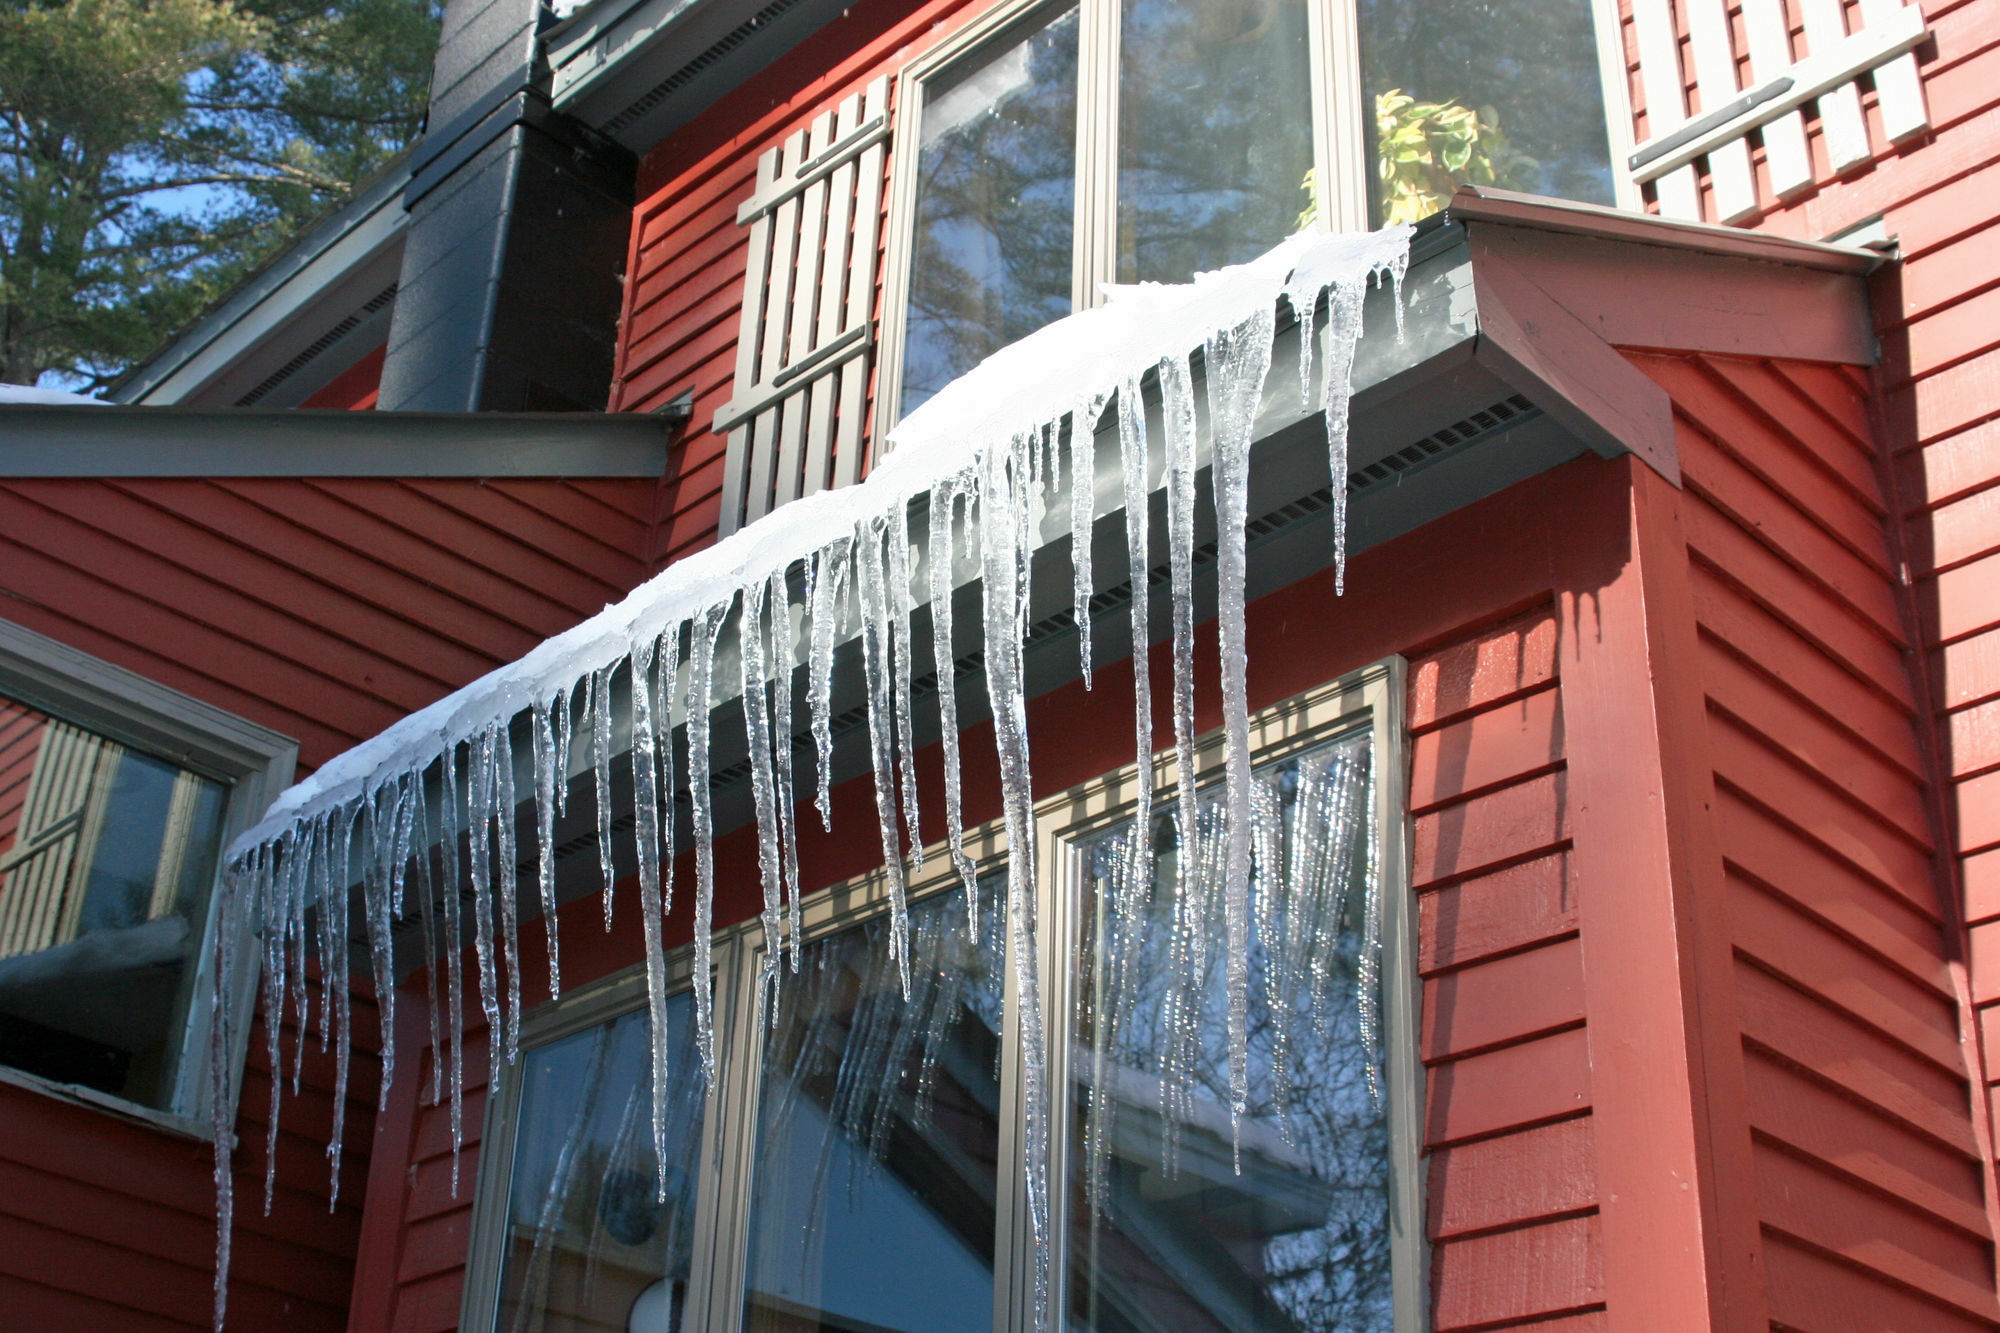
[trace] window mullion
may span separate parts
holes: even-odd
[[[1079,0],[1078,104],[1073,309],[1082,310],[1100,304],[1099,284],[1116,280],[1119,51],[1121,14],[1120,0]]]
[[[1314,163],[1322,228],[1336,232],[1365,230],[1369,227],[1368,158],[1371,115],[1361,75],[1357,0],[1308,0],[1309,30],[1311,42],[1314,133]]]
[[[705,1110],[686,1328],[722,1333],[740,1328],[747,1259],[749,1201],[751,1196],[763,1030],[752,952],[740,931],[716,942],[715,973],[718,1069]]]

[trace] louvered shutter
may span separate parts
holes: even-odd
[[[870,354],[887,119],[887,77],[877,80],[760,158],[755,192],[739,209],[737,223],[751,228],[732,400],[717,412],[712,429],[728,438],[719,532],[724,536],[792,499],[859,479]]]
[[[1649,134],[1627,162],[1635,183],[1652,182],[1662,215],[1691,220],[1702,219],[1695,164],[1706,160],[1713,194],[1712,221],[1735,222],[1758,212],[1748,135],[1760,132],[1772,189],[1782,201],[1817,184],[1800,108],[1816,101],[1830,166],[1836,175],[1866,164],[1873,156],[1855,79],[1867,74],[1876,87],[1884,134],[1893,145],[1927,131],[1928,117],[1912,49],[1928,36],[1918,6],[1897,0],[1860,0],[1858,28],[1849,32],[1841,0],[1801,0],[1805,47],[1794,49],[1783,0],[1742,0],[1744,49],[1739,50],[1723,0],[1632,0]],[[1693,68],[1683,70],[1678,32],[1684,23]],[[1691,73],[1701,110],[1693,116],[1683,90]],[[1749,58],[1749,87],[1738,83],[1739,57]]]
[[[66,722],[50,720],[43,730],[13,847],[0,862],[0,958],[35,952],[75,939],[90,868],[112,784],[110,779],[125,748]]]

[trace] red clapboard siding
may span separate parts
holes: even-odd
[[[649,480],[145,480],[10,481],[0,485],[0,585],[9,619],[299,739],[303,771],[578,621],[639,583],[651,569],[656,483]],[[8,1328],[204,1329],[210,1321],[215,1209],[209,1156],[203,1144],[0,1085],[0,1305]],[[271,1080],[261,1013],[252,1029],[237,1123],[232,1327],[346,1329],[380,1084],[376,1007],[357,992],[338,1208],[328,1212],[333,1061],[310,1036],[301,1092],[282,1095],[271,1215],[262,1211]],[[0,716],[0,845],[10,838],[20,796],[17,766],[32,763],[32,735],[15,711]],[[287,1016],[281,1058],[289,1070],[297,1032]],[[475,1135],[483,1104],[476,1092],[468,1116]]]
[[[1956,990],[1951,981],[1933,855],[1934,834],[1917,737],[1922,705],[1907,628],[1916,616],[1897,588],[1896,514],[1876,468],[1852,379],[1829,367],[1690,357],[1632,357],[1669,394],[1676,410],[1716,812],[1736,976],[1759,1218],[1764,1234],[1771,1320],[1786,1327],[1991,1327],[2000,1320],[1992,1289],[1993,1255]]]
[[[1597,1185],[1590,1125],[1584,987],[1562,791],[1563,734],[1554,613],[1546,606],[1447,643],[1411,660],[1411,810],[1417,812],[1419,951],[1423,979],[1422,1056],[1429,1067],[1427,1224],[1433,1244],[1436,1327],[1443,1329],[1561,1314],[1594,1314],[1602,1300],[1596,1230]]]

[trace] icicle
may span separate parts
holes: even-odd
[[[647,684],[657,642],[642,638],[632,644],[631,655],[634,798],[643,952],[648,1004],[653,1143],[658,1166],[657,1197],[664,1202],[667,1185],[665,1117],[669,1050],[660,891],[659,795],[656,789],[654,694]],[[679,629],[677,625],[667,634],[677,642]]]
[[[683,625],[676,623],[657,639],[652,690],[661,817],[659,832],[661,877],[661,908],[663,916],[671,910],[674,895],[675,771],[673,740],[673,692],[678,683]]]
[[[411,775],[412,791],[415,805],[412,844],[415,853],[416,887],[418,893],[425,963],[424,967],[431,1062],[430,1104],[436,1107],[441,1099],[445,1051],[441,1037],[437,968],[440,962],[434,886],[431,870],[429,817],[422,772]]]
[[[555,749],[553,768],[556,817],[566,817],[572,739],[571,690],[565,686],[558,686],[554,692],[551,704],[552,737]]]
[[[1150,835],[1153,786],[1152,700],[1149,662],[1150,634],[1150,483],[1146,413],[1140,382],[1134,375],[1124,380],[1118,391],[1118,420],[1130,590],[1130,617],[1134,690],[1135,750],[1137,764],[1135,826],[1142,832],[1133,843],[1134,875],[1143,871],[1149,883],[1153,867]]]
[[[1082,680],[1087,691],[1091,688],[1093,661],[1090,608],[1092,592],[1091,543],[1095,509],[1095,430],[1108,396],[1100,393],[1078,402],[1071,412],[1070,456],[1071,470],[1071,554],[1073,569],[1073,612],[1078,635]]]
[[[781,825],[781,865],[783,892],[790,910],[791,971],[797,972],[802,929],[794,777],[793,688],[797,649],[787,571],[781,567],[770,575],[768,596],[771,609],[774,663],[774,710],[772,719],[777,781],[776,811]]]
[[[559,949],[554,882],[554,829],[557,775],[557,747],[549,701],[536,699],[532,708],[532,735],[538,857],[538,885],[547,942],[550,1000],[560,996]]]
[[[331,813],[330,832],[334,853],[331,869],[331,892],[322,902],[322,929],[330,945],[333,964],[324,978],[334,1004],[333,1037],[335,1064],[335,1085],[332,1091],[333,1115],[328,1151],[331,1178],[329,1212],[336,1210],[338,1200],[347,1085],[352,1044],[352,1013],[349,977],[349,866],[357,807],[341,806]]]
[[[817,805],[825,830],[831,831],[830,785],[832,748],[831,727],[831,675],[838,615],[844,600],[854,540],[843,536],[817,551],[813,565],[808,683],[808,700],[817,761]]]
[[[1177,356],[1161,362],[1160,369],[1166,448],[1166,482],[1173,630],[1173,709],[1179,796],[1178,825],[1181,837],[1180,876],[1184,885],[1190,868],[1199,858],[1195,763],[1193,638],[1195,621],[1193,594],[1193,539],[1196,461],[1196,420],[1188,360]]]
[[[611,789],[611,667],[605,667],[594,673],[592,679],[590,715],[597,810],[597,829],[601,871],[604,882],[604,922],[607,933],[612,929],[615,876],[612,851],[613,843]]]
[[[713,664],[717,637],[732,602],[709,607],[694,625],[690,651],[691,662],[686,711],[689,741],[689,784],[692,806],[697,872],[694,936],[694,990],[696,1006],[697,1045],[706,1087],[714,1085],[715,1059],[713,1036],[713,984],[711,958],[714,877],[712,803],[709,758]]]
[[[324,816],[315,818],[304,825],[297,882],[290,900],[291,919],[288,928],[292,947],[291,976],[297,1030],[293,1053],[292,1092],[295,1097],[299,1094],[309,1023],[310,993],[307,974],[309,949],[307,919],[308,896],[313,890],[312,872],[319,869],[323,874],[323,841]]]
[[[991,702],[1009,849],[1007,914],[1010,956],[1014,959],[1018,1029],[1021,1035],[1026,1128],[1024,1160],[1035,1267],[1036,1327],[1045,1326],[1049,1291],[1049,1113],[1045,1074],[1047,1053],[1035,943],[1035,829],[1023,670],[1022,578],[1025,555],[1022,547],[1032,495],[1026,479],[1035,438],[1022,434],[1008,450],[993,448],[983,460],[979,524],[987,686]]]
[[[393,779],[380,785],[362,804],[364,861],[362,868],[364,927],[369,947],[381,1032],[382,1077],[378,1093],[378,1111],[386,1110],[388,1087],[393,1078],[395,1064],[393,939],[391,921],[391,868],[400,802],[400,781]]]
[[[762,895],[762,921],[765,943],[764,967],[768,978],[777,972],[781,950],[782,873],[779,848],[780,843],[767,688],[765,606],[768,584],[758,579],[741,589],[742,611],[739,623],[739,659],[744,721],[758,839],[758,857]]]
[[[936,673],[943,755],[947,836],[952,861],[967,891],[967,939],[977,943],[979,925],[976,869],[965,849],[961,789],[962,763],[958,722],[953,631],[954,508],[959,498],[975,484],[970,473],[945,478],[931,491],[927,553],[932,631],[933,662]]]
[[[494,777],[494,738],[490,730],[481,733],[468,754],[467,817],[468,844],[474,923],[474,944],[478,961],[481,1002],[489,1032],[489,1043],[498,1043],[504,1035],[494,954],[493,894],[491,888],[491,833]]]
[[[904,997],[909,995],[906,883],[897,830],[894,742],[894,720],[891,714],[890,644],[888,596],[883,548],[884,524],[870,523],[861,531],[858,575],[862,612],[861,628],[871,759],[885,874],[890,888],[890,955],[899,965]]]
[[[451,1066],[448,1077],[451,1098],[450,1119],[452,1146],[452,1197],[457,1197],[460,1155],[463,1139],[463,1106],[464,1004],[462,970],[463,935],[462,926],[463,900],[461,886],[459,852],[459,788],[456,765],[457,745],[447,744],[441,757],[440,798],[439,802],[447,979],[446,1005],[449,1015]]]
[[[1248,1047],[1249,899],[1252,845],[1251,766],[1247,692],[1246,587],[1246,537],[1249,458],[1256,417],[1270,361],[1275,316],[1266,304],[1240,326],[1212,336],[1204,347],[1213,451],[1214,496],[1218,537],[1218,636],[1223,703],[1225,779],[1223,834],[1226,844],[1222,883],[1227,939],[1225,963],[1232,1133],[1240,1151],[1241,1121],[1248,1103]]]
[[[911,629],[912,607],[912,565],[907,507],[900,506],[887,518],[888,556],[887,571],[893,641],[896,742],[900,759],[902,805],[910,856],[914,870],[921,873],[924,863],[923,840],[920,830],[916,779],[912,675],[915,655]]]
[[[217,1206],[217,1244],[214,1286],[214,1328],[220,1333],[226,1314],[233,1231],[233,1179],[231,1159],[234,1140],[229,1090],[234,1048],[235,1017],[232,1002],[235,951],[247,882],[255,879],[268,854],[265,845],[251,852],[242,868],[225,869],[217,884],[216,926],[212,933],[211,963],[212,973],[209,1067],[210,1132],[213,1149],[213,1176]]]
[[[1323,398],[1333,502],[1333,531],[1336,595],[1343,594],[1347,551],[1349,424],[1349,396],[1356,345],[1359,336],[1365,292],[1365,277],[1334,284],[1329,310],[1328,353]]]
[[[497,832],[498,873],[495,881],[507,974],[505,1053],[510,1066],[517,1061],[521,1000],[518,930],[518,857],[516,843],[516,804],[510,731],[507,720],[500,720],[493,728],[493,748],[496,783],[494,791]]]
[[[300,840],[295,830],[279,839],[280,874],[276,878],[277,891],[266,898],[257,911],[264,948],[262,990],[265,1013],[268,1064],[271,1071],[264,1186],[264,1216],[270,1216],[275,1187],[275,1165],[282,1086],[281,1039],[285,1001],[285,943],[282,923],[290,918],[287,897],[298,876],[295,870]]]

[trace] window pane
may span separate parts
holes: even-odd
[[[1248,1012],[1250,1093],[1237,1157],[1231,1139],[1224,922],[1219,882],[1223,814],[1218,791],[1204,799],[1198,824],[1201,863],[1181,886],[1171,817],[1156,818],[1139,857],[1129,822],[1083,845],[1088,880],[1073,1018],[1069,1281],[1071,1328],[1101,1330],[1367,1330],[1392,1328],[1387,1125],[1356,1007],[1371,800],[1369,736],[1362,732],[1257,770]]]
[[[1037,29],[924,86],[900,414],[906,414],[992,352],[1071,312],[1074,220],[1078,13],[1072,8]]]
[[[648,1018],[643,1009],[524,1052],[495,1330],[633,1330],[637,1333],[676,1333],[681,1328],[690,1263],[703,1099],[689,993],[670,996],[666,1005],[669,1061],[664,1202],[659,1197],[660,1171],[653,1147]]]
[[[1359,17],[1365,95],[1375,117],[1374,215],[1378,222],[1414,221],[1442,208],[1459,182],[1607,204],[1614,198],[1602,88],[1590,0],[1360,0]]]
[[[78,1084],[157,1108],[171,1107],[228,796],[224,785],[12,700],[0,698],[0,1063],[64,1083]]]
[[[978,945],[968,941],[963,894],[945,893],[911,907],[910,1000],[906,1003],[889,949],[888,922],[880,917],[807,945],[799,974],[784,976],[763,1068],[755,1162],[744,1328],[760,1332],[825,1329],[945,1333],[991,1330],[1002,984],[999,893],[987,892]]]
[[[1120,74],[1118,280],[1183,282],[1196,272],[1250,259],[1299,229],[1310,198],[1304,179],[1312,164],[1310,64],[1305,3],[1286,0],[1124,0]]]

